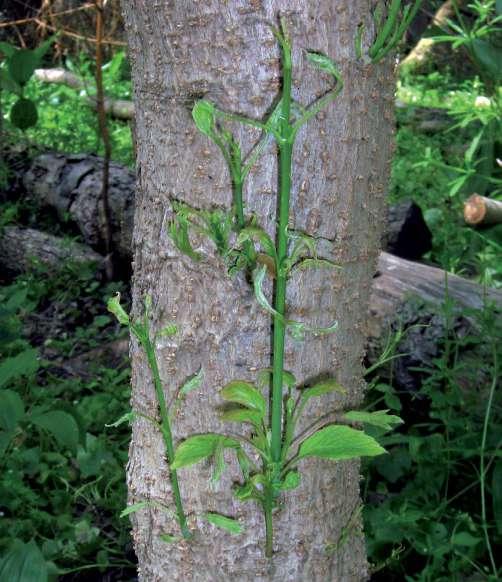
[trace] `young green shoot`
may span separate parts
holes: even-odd
[[[331,261],[317,257],[317,240],[313,237],[291,229],[289,225],[293,154],[295,139],[300,128],[338,96],[343,87],[342,78],[334,62],[325,55],[307,51],[307,60],[334,80],[333,88],[306,108],[295,102],[292,96],[292,72],[291,41],[282,21],[280,28],[272,30],[281,48],[283,80],[278,104],[270,116],[263,122],[224,112],[208,101],[198,102],[194,108],[193,117],[198,129],[219,147],[228,165],[233,187],[235,243],[229,252],[226,245],[215,245],[222,256],[245,257],[236,263],[252,271],[255,295],[260,306],[271,315],[273,323],[271,367],[259,372],[255,384],[243,379],[232,380],[221,389],[220,396],[230,405],[221,416],[222,421],[241,423],[251,428],[251,436],[227,436],[213,433],[189,437],[177,447],[172,467],[176,470],[206,459],[213,459],[217,479],[223,470],[223,453],[226,449],[234,453],[242,473],[242,482],[233,492],[240,501],[256,501],[263,509],[266,533],[265,552],[267,557],[272,557],[274,544],[273,511],[281,494],[300,485],[299,464],[307,457],[327,458],[336,461],[364,456],[374,456],[385,452],[376,440],[361,430],[347,425],[355,423],[373,424],[388,429],[401,422],[399,418],[382,411],[377,413],[347,413],[340,425],[324,423],[297,435],[297,427],[304,410],[313,399],[344,390],[334,379],[327,379],[308,387],[300,387],[292,373],[284,369],[284,355],[287,330],[296,340],[303,340],[307,332],[319,335],[335,332],[337,321],[326,327],[317,328],[288,318],[286,311],[287,283],[293,270],[312,268],[340,268]],[[242,197],[244,181],[250,168],[263,153],[269,138],[275,139],[278,149],[279,182],[275,241],[254,219],[246,219]],[[179,249],[189,255],[194,255],[188,236],[190,229],[206,234],[215,242],[214,229],[204,228],[205,212],[174,203],[175,217],[170,228],[173,241]],[[225,121],[238,122],[261,129],[263,134],[246,163],[242,160],[240,148],[232,134],[222,125]],[[261,287],[268,272],[274,279],[272,306]],[[251,451],[261,459],[258,466],[252,458]],[[262,394],[268,387],[268,398]],[[293,389],[299,392],[293,397]]]

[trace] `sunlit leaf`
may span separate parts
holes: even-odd
[[[205,519],[210,523],[229,532],[233,534],[240,534],[244,529],[242,525],[236,520],[232,518],[227,517],[217,513],[208,512],[204,514]]]
[[[202,367],[198,372],[186,381],[183,385],[180,390],[180,395],[184,396],[190,392],[200,387],[204,378],[204,373]]]
[[[357,458],[363,456],[376,456],[386,452],[378,443],[376,440],[363,432],[349,427],[340,425],[330,425],[321,429],[302,442],[299,451],[299,458],[312,457],[317,457],[335,460],[341,460]]]
[[[239,447],[239,443],[234,439],[220,435],[211,433],[211,434],[196,435],[188,438],[177,447],[171,468],[176,469],[192,465],[205,458],[211,457],[215,452],[218,446],[222,446],[225,448],[235,448]]]
[[[122,325],[129,325],[130,321],[129,316],[123,308],[120,303],[121,296],[118,291],[115,296],[109,299],[107,303],[107,308],[117,319]]]
[[[266,400],[258,389],[248,382],[240,380],[234,380],[227,384],[220,392],[221,397],[225,400],[237,403],[249,408],[256,410],[263,416],[265,414],[266,406]]]
[[[337,392],[341,394],[346,394],[346,390],[334,379],[328,379],[319,382],[313,386],[302,390],[301,393],[301,397],[304,402],[314,397],[318,397],[332,392]]]
[[[298,487],[300,484],[301,479],[299,471],[289,471],[286,475],[280,486],[281,490],[292,490]]]
[[[215,107],[211,102],[204,100],[200,100],[196,102],[192,111],[192,116],[197,127],[202,133],[208,136],[211,136],[214,130],[215,118]]]

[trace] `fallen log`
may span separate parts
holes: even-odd
[[[96,270],[96,277],[100,278],[104,265],[104,258],[86,245],[58,237],[30,228],[20,228],[16,226],[7,226],[0,231],[0,264],[4,273],[14,275],[27,271],[37,264],[41,264],[49,271],[59,270],[64,263],[70,261],[81,265],[86,264],[92,264]]]
[[[59,68],[52,69],[36,69],[34,73],[35,78],[40,82],[47,83],[64,85],[75,90],[80,91],[87,89],[86,83],[76,75],[69,71]],[[134,105],[133,101],[107,98],[104,101],[105,112],[116,118],[126,120],[132,120],[134,117]],[[86,99],[89,105],[95,109],[97,108],[97,101],[95,97],[87,94]]]
[[[70,155],[48,153],[36,157],[21,178],[28,197],[42,207],[49,207],[56,210],[60,217],[70,221],[78,228],[84,239],[85,243],[96,250],[103,250],[102,234],[103,229],[100,223],[100,197],[102,182],[103,159],[93,155]],[[133,172],[119,164],[111,163],[110,167],[108,196],[111,217],[112,245],[117,255],[126,262],[130,261],[134,212],[135,177]]]
[[[474,194],[464,202],[464,219],[467,224],[473,226],[487,226],[502,223],[502,202],[482,196]]]
[[[488,288],[466,279],[446,272],[442,269],[410,261],[382,252],[379,258],[378,268],[373,281],[368,320],[368,345],[367,360],[370,366],[376,362],[390,336],[401,330],[405,332],[395,351],[401,356],[394,360],[393,377],[401,390],[418,391],[426,374],[416,369],[433,368],[435,359],[440,356],[445,336],[454,332],[459,338],[478,334],[480,329],[474,313],[493,306],[498,321],[502,312],[502,291]],[[452,303],[452,312],[447,318],[444,307],[446,299]]]

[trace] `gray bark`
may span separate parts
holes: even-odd
[[[330,254],[344,269],[334,272],[311,272],[291,282],[288,294],[289,315],[326,326],[337,318],[340,331],[330,336],[311,338],[299,344],[287,339],[286,365],[302,383],[321,375],[335,375],[348,392],[346,396],[309,408],[306,421],[311,421],[330,408],[357,407],[364,392],[361,364],[366,328],[366,309],[381,236],[393,124],[393,78],[391,61],[376,67],[355,62],[354,41],[358,24],[364,20],[369,37],[373,28],[370,0],[305,2],[278,0],[216,2],[123,0],[135,90],[138,178],[134,242],[134,303],[137,314],[147,293],[154,298],[155,328],[174,320],[182,330],[177,342],[159,346],[161,373],[171,389],[202,366],[207,374],[203,388],[188,395],[183,412],[176,419],[174,428],[177,440],[194,433],[229,430],[217,420],[218,387],[235,378],[254,380],[256,370],[270,365],[270,321],[257,304],[243,275],[231,280],[211,247],[201,243],[206,259],[195,265],[172,246],[166,231],[173,197],[197,207],[230,206],[230,180],[218,150],[196,131],[189,114],[194,100],[203,96],[216,102],[221,108],[261,118],[276,98],[280,80],[278,47],[266,22],[275,22],[278,11],[287,17],[294,44],[294,97],[305,103],[327,89],[327,79],[308,66],[301,48],[319,49],[336,60],[344,74],[345,89],[337,101],[303,129],[295,147],[291,222],[296,228],[324,238]],[[163,512],[152,507],[135,513],[132,520],[141,581],[360,581],[368,577],[360,519],[353,519],[359,505],[359,463],[304,462],[301,487],[288,495],[275,515],[276,537],[274,559],[264,558],[264,523],[257,505],[237,503],[230,494],[231,481],[238,476],[234,466],[213,491],[209,483],[210,469],[202,465],[180,471],[182,494],[193,526],[199,529],[194,542],[166,545],[158,534],[176,531],[175,523]],[[128,474],[130,502],[148,499],[169,500],[170,489],[160,434],[141,418],[134,423]],[[272,156],[261,160],[247,182],[247,207],[272,233],[275,215],[276,163]],[[156,414],[155,396],[145,359],[137,344],[132,344],[133,407],[147,414]],[[240,517],[246,533],[234,537],[204,524],[197,516],[207,510]],[[239,138],[249,146],[258,137],[254,131],[240,130]],[[334,549],[347,525],[347,540]]]
[[[34,263],[41,263],[51,272],[60,269],[64,262],[69,261],[77,263],[91,263],[95,265],[97,277],[100,277],[104,267],[104,258],[87,246],[70,240],[66,240],[35,229],[12,226],[8,226],[0,231],[0,264],[3,270],[11,274],[17,274],[27,271],[32,268]]]

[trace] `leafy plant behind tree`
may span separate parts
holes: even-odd
[[[22,130],[35,126],[38,120],[37,103],[25,95],[25,88],[33,74],[52,44],[54,37],[50,37],[35,49],[18,48],[6,42],[0,42],[0,54],[5,58],[0,70],[0,90],[6,90],[16,95],[17,99],[11,107],[10,112],[10,120],[13,125]]]

